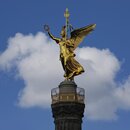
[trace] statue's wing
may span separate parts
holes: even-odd
[[[93,31],[96,25],[97,24],[93,24],[86,26],[82,28],[76,29],[75,30],[71,32],[71,43],[74,44],[74,51],[76,49],[78,45],[82,42],[86,35],[90,33],[92,31]]]

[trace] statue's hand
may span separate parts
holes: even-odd
[[[50,29],[48,25],[44,25],[44,29],[46,32],[50,32]]]

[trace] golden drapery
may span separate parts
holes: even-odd
[[[76,29],[75,30],[71,32],[71,37],[68,39],[66,39],[65,26],[63,26],[61,33],[62,38],[57,38],[52,35],[49,30],[48,28],[48,33],[51,38],[56,41],[57,45],[58,43],[60,47],[60,60],[61,62],[65,73],[64,76],[67,80],[73,80],[74,78],[74,76],[76,76],[84,72],[84,69],[83,68],[77,60],[76,62],[74,51],[81,42],[82,42],[86,35],[90,33],[95,28],[96,24],[93,24],[86,26],[82,28]]]

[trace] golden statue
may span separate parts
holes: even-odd
[[[53,36],[50,32],[49,26],[47,25],[44,26],[44,28],[48,33],[51,38],[59,45],[60,49],[60,60],[61,62],[65,73],[64,76],[66,80],[74,80],[74,76],[80,75],[80,74],[84,72],[84,70],[82,66],[80,65],[78,61],[76,61],[74,57],[76,56],[74,52],[74,51],[77,47],[80,44],[87,34],[88,34],[95,28],[96,24],[92,24],[84,27],[82,28],[76,29],[70,32],[70,38],[68,38],[68,28],[71,29],[72,29],[72,26],[68,24],[69,13],[67,8],[66,11],[64,15],[66,18],[66,26],[63,26],[62,29],[61,33],[59,34],[61,34],[61,38],[57,38]]]

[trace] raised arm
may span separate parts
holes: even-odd
[[[56,43],[59,43],[60,41],[60,39],[53,36],[50,32],[51,31],[48,31],[48,35],[51,36],[49,37],[56,41]]]
[[[47,33],[48,31],[48,35],[51,36],[49,37],[56,41],[57,44],[58,42],[59,44],[60,40],[59,38],[55,38],[50,32],[50,29],[48,25],[44,25],[44,29]]]

